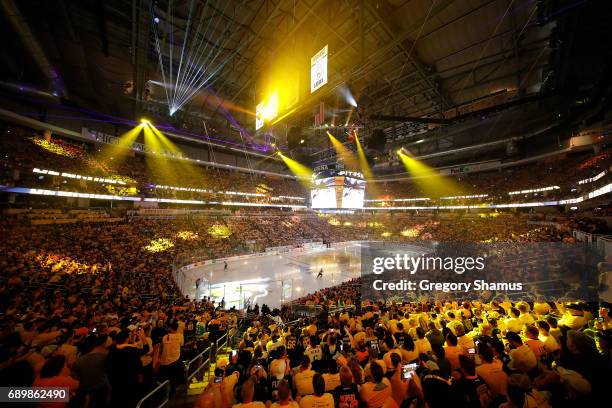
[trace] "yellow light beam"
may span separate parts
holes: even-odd
[[[361,169],[365,179],[366,179],[366,188],[368,191],[370,197],[374,198],[378,198],[379,192],[377,185],[373,180],[374,179],[372,171],[368,163],[357,133],[354,129],[353,132],[355,140],[357,147],[358,157]]]
[[[452,180],[441,175],[435,170],[418,160],[406,154],[400,149],[397,153],[406,169],[411,175],[413,177],[411,181],[415,183],[425,193],[431,198],[454,194],[460,191],[460,186]]]
[[[287,166],[291,172],[295,175],[300,183],[309,189],[312,187],[312,181],[313,171],[306,166],[286,156],[279,151],[277,153],[281,158]]]
[[[188,161],[177,159],[169,159],[169,166],[174,168],[176,173],[185,175],[192,179],[198,179],[204,181],[206,177],[201,167]],[[168,152],[181,157],[183,156],[181,149],[177,146],[165,135],[149,122],[148,128],[149,126],[154,134],[161,143],[161,147]]]
[[[165,148],[150,126],[144,126],[144,141],[146,146],[150,149],[153,154],[147,154],[144,158],[150,173],[155,177],[157,183],[169,184],[174,185],[178,185],[179,178],[176,169],[171,164],[171,160],[167,157],[160,154],[165,150]]]
[[[130,152],[130,146],[133,144],[144,127],[144,123],[142,123],[128,131],[120,136],[118,142],[119,143],[107,145],[101,149],[96,158],[102,161],[107,161],[111,160],[115,163],[121,163]]]
[[[354,132],[355,143],[356,142],[359,161],[362,172],[367,181],[373,178],[373,174],[369,165],[358,136],[356,131],[352,131]]]
[[[349,149],[345,146],[327,130],[327,134],[331,141],[333,146],[341,160],[344,163],[348,170],[354,171],[358,171],[360,167],[358,161]]]
[[[153,125],[150,123],[148,123],[148,126],[152,131],[157,138],[158,138],[165,150],[171,153],[179,153],[181,152],[179,148],[167,137],[161,132]]]

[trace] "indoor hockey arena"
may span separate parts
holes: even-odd
[[[0,277],[0,405],[9,407],[118,408],[556,408],[609,406],[612,365],[612,7],[596,0],[0,0]]]

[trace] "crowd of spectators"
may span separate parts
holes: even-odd
[[[393,223],[397,231],[415,227],[421,235],[396,235],[397,239],[414,240],[424,237],[446,240],[515,240],[527,233],[538,231],[537,239],[567,239],[566,235],[556,236],[517,217],[491,217],[468,219],[413,220],[409,215],[352,218],[352,229],[342,223],[330,222],[330,217],[310,215],[203,215],[170,219],[124,218],[110,222],[79,222],[72,224],[31,225],[31,217],[5,217],[0,225],[2,258],[0,265],[2,272],[0,330],[0,366],[3,385],[59,385],[69,387],[76,401],[87,401],[94,406],[130,406],[161,379],[171,379],[173,384],[181,380],[182,360],[197,351],[196,333],[198,325],[221,332],[236,320],[236,311],[223,311],[209,300],[195,301],[184,298],[178,290],[171,274],[173,263],[178,254],[205,250],[205,257],[214,258],[244,253],[250,241],[261,246],[298,244],[308,237],[336,241],[358,239],[358,223],[377,232]],[[262,394],[258,387],[270,380],[267,373],[292,373],[291,366],[306,373],[313,363],[322,376],[309,385],[315,394],[301,403],[322,397],[321,384],[344,373],[346,384],[350,373],[341,367],[316,365],[318,352],[307,351],[311,362],[284,363],[266,348],[262,354],[249,344],[274,339],[274,332],[256,331],[257,335],[246,339],[243,349],[253,348],[253,357],[262,368],[243,370],[242,380],[255,373],[254,398],[264,401],[276,394]],[[353,357],[337,336],[328,337],[330,327],[359,339],[362,330],[368,337],[377,332],[379,318],[368,330],[368,308],[356,325],[341,325],[339,317],[329,317],[327,327],[318,321],[308,324],[310,335],[299,334],[299,345],[307,337],[312,343],[309,350],[318,347],[349,360]],[[307,295],[300,303],[361,307],[358,287],[348,284]],[[368,375],[363,376],[360,398],[367,400],[382,383],[377,369],[372,363],[363,373],[376,374],[377,381],[368,386]],[[280,398],[298,397],[295,383],[290,381],[278,389]],[[251,382],[241,388],[243,406],[248,403]],[[361,357],[372,352],[353,341],[350,351],[361,349]],[[392,329],[384,319],[401,311],[379,314],[388,330]],[[428,395],[425,381],[416,396]],[[427,357],[419,357],[419,367],[428,364]],[[384,367],[392,373],[399,362]],[[348,365],[353,376],[357,366]],[[268,358],[277,362],[268,367]],[[333,391],[328,383],[324,390]],[[237,377],[236,386],[243,384]]]
[[[302,319],[286,326],[261,318],[253,322],[229,360],[218,361],[214,379],[207,387],[195,405],[205,407],[340,407],[524,407],[560,407],[598,405],[605,401],[612,372],[612,321],[609,316],[609,308],[580,302],[512,302],[506,299],[498,299],[488,302],[446,300],[405,303],[374,303],[360,298],[354,282],[346,283],[308,295],[308,299],[319,299],[326,304],[341,304],[345,307],[336,312],[323,311],[316,317]]]

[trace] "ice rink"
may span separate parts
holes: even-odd
[[[246,304],[265,304],[272,308],[280,307],[281,303],[287,302],[324,288],[329,287],[360,276],[360,243],[346,243],[336,247],[309,249],[302,252],[295,251],[277,255],[267,255],[238,260],[227,261],[227,270],[223,262],[194,268],[189,272],[192,282],[199,278],[200,282],[197,291],[195,285],[190,285],[188,296],[200,299],[205,296],[212,296],[216,302],[225,297],[226,307],[242,307]],[[323,276],[317,279],[317,275],[323,268]]]

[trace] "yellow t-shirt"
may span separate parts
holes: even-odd
[[[562,318],[557,322],[558,326],[565,326],[573,330],[578,330],[586,325],[587,321],[583,316],[578,316],[572,315],[569,313],[567,313],[562,316]]]
[[[384,354],[383,359],[384,362],[387,368],[392,368],[393,366],[391,359],[391,354],[396,353],[394,354],[398,354],[401,359],[402,357],[401,349],[395,348],[388,351],[388,352]]]
[[[486,383],[494,396],[501,395],[507,395],[507,376],[503,369],[503,363],[496,359],[489,363],[485,363],[477,367],[476,368],[476,372]]]
[[[549,313],[550,311],[550,307],[548,303],[540,302],[535,302],[533,308],[533,310],[536,315],[543,316]]]
[[[366,379],[370,377],[371,377],[370,363],[368,362],[364,368],[364,374]],[[386,363],[382,360],[378,359],[376,362],[382,369],[384,375],[387,371],[387,367]]]
[[[177,361],[180,357],[180,350],[182,345],[184,344],[183,335],[179,333],[169,333],[162,338],[162,351],[160,359],[160,365],[168,365]]]
[[[254,402],[246,403],[242,403],[233,405],[232,408],[265,408],[265,404],[263,402],[257,401],[252,401]]]
[[[525,343],[523,345],[509,352],[510,360],[509,367],[514,370],[518,370],[527,373],[529,372],[537,366],[537,360],[535,355],[531,349]]]
[[[560,346],[554,336],[550,335],[549,336],[541,335],[540,334],[539,338],[543,343],[544,344],[544,348],[547,354],[549,354],[553,353],[558,350],[560,350]]]
[[[445,358],[449,360],[452,369],[454,370],[459,368],[460,366],[459,359],[459,355],[463,354],[463,351],[461,347],[457,346],[446,346],[444,347],[445,353]]]
[[[368,408],[378,408],[382,407],[386,399],[392,396],[392,390],[390,382],[387,378],[383,378],[382,382],[380,383],[367,382],[361,387],[360,392],[361,399],[365,402]]]
[[[402,360],[405,362],[410,362],[418,358],[419,357],[419,353],[417,349],[410,351],[402,348],[401,351]]]
[[[426,354],[431,352],[432,348],[430,343],[428,339],[424,338],[422,339],[418,339],[414,342],[415,344],[416,349],[419,354]]]
[[[523,324],[519,318],[509,318],[504,321],[505,326],[508,331],[511,331],[516,333],[520,333],[522,329],[523,325]]]
[[[337,372],[337,374],[329,374],[327,373],[322,375],[325,382],[325,391],[333,391],[336,387],[340,385],[340,376]]]
[[[289,402],[285,405],[281,405],[281,403],[280,402],[276,402],[272,403],[270,408],[299,408],[299,404],[295,401],[287,401]]]
[[[302,396],[314,393],[312,381],[315,373],[313,370],[307,369],[309,370],[302,371],[297,373],[294,378],[294,384],[297,391],[297,395]]]
[[[334,408],[334,400],[332,395],[328,393],[324,393],[322,396],[318,397],[314,395],[308,395],[302,398],[299,404],[300,408]]]

